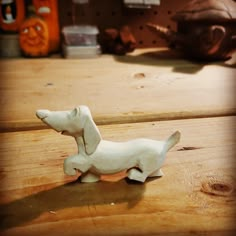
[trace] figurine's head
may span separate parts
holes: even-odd
[[[46,124],[57,132],[61,132],[61,134],[66,135],[72,136],[76,138],[82,136],[84,141],[84,145],[87,153],[89,154],[93,153],[99,143],[101,139],[100,133],[97,127],[92,118],[89,108],[85,106],[80,106],[75,108],[71,111],[60,111],[38,110],[36,112],[36,116],[40,119]]]

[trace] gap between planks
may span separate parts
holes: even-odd
[[[192,119],[207,118],[235,116],[236,112],[235,108],[230,110],[222,111],[221,112],[215,111],[210,111],[206,113],[205,111],[200,111],[193,114],[192,112],[177,112],[170,114],[171,113],[164,114],[166,113],[160,114],[138,114],[132,115],[132,112],[130,112],[130,115],[104,116],[94,116],[94,120],[97,126],[104,125],[129,124],[136,123],[154,122],[165,121]],[[33,130],[50,129],[46,124],[39,120],[35,122],[24,120],[26,121],[12,121],[6,122],[0,121],[0,133],[7,132],[29,131]]]

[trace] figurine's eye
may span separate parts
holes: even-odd
[[[74,117],[77,115],[77,108],[74,108],[71,112],[71,116]]]

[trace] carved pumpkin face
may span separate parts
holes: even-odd
[[[43,56],[47,56],[48,54],[49,46],[48,29],[47,25],[45,21],[37,17],[32,17],[24,21],[20,28],[20,46],[24,54],[28,56],[36,57]]]
[[[24,0],[0,0],[0,28],[6,31],[17,31],[19,28],[21,24],[24,19],[25,15]]]

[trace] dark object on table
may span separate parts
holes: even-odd
[[[236,3],[232,0],[192,0],[180,11],[175,14],[171,19],[177,22],[177,33],[171,30],[151,23],[146,24],[151,28],[155,30],[160,36],[166,39],[171,48],[176,48],[181,50],[190,57],[201,60],[207,60],[211,61],[216,60],[225,60],[231,57],[232,53],[236,50]]]
[[[110,28],[105,30],[104,34],[103,43],[102,41],[103,50],[105,53],[109,53],[119,55],[125,55],[126,53],[134,51],[136,47],[136,41],[128,26],[124,26],[119,30],[118,30],[114,28]]]

